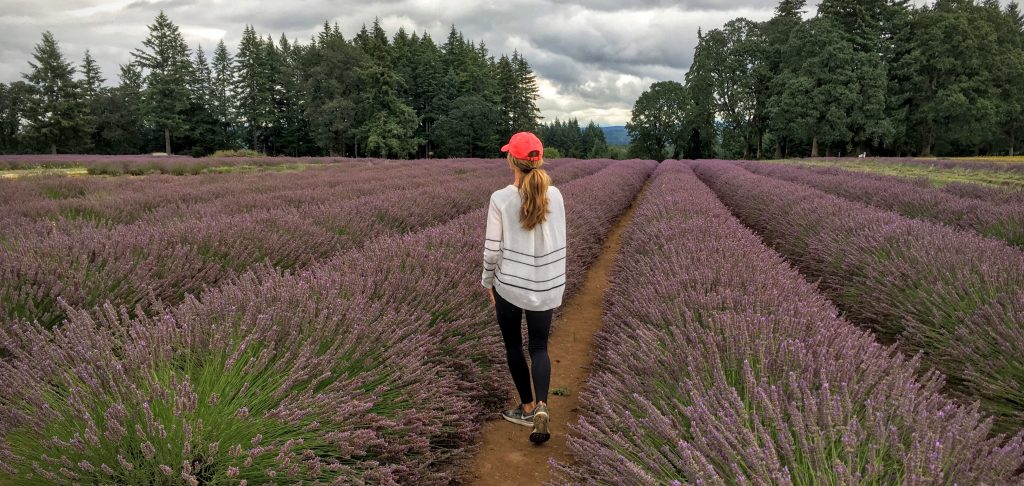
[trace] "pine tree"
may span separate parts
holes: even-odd
[[[95,148],[99,153],[120,154],[140,153],[144,150],[145,128],[145,107],[141,100],[144,87],[142,72],[137,67],[131,64],[120,65],[120,85],[106,91],[98,98],[97,104],[98,110],[97,124],[98,140]]]
[[[266,59],[267,50],[252,26],[246,26],[235,59],[235,68],[236,76],[232,91],[236,101],[238,119],[242,125],[243,140],[252,150],[260,150],[260,138],[265,127],[269,123],[268,108],[273,90],[269,83]]]
[[[189,135],[191,148],[190,152],[194,155],[206,155],[218,149],[218,141],[220,132],[219,122],[213,111],[213,76],[211,67],[200,44],[196,47],[188,84],[190,95],[190,102],[187,116],[190,126]]]
[[[99,68],[87,48],[81,66],[82,77],[81,84],[84,101],[88,104],[88,111],[82,123],[87,133],[88,142],[80,149],[84,151],[91,151],[99,141],[99,134],[97,128],[97,119],[101,114],[98,106],[98,98],[103,95],[103,84],[105,80],[102,76]]]
[[[539,97],[539,90],[534,73],[526,60],[518,51],[514,51],[511,61],[513,79],[515,83],[514,94],[510,108],[511,122],[511,132],[531,131],[536,128],[540,115],[540,111],[535,102]]]
[[[33,100],[34,87],[23,81],[16,81],[7,85],[0,82],[0,153],[19,153],[24,149],[22,141],[23,122]]]
[[[151,124],[163,131],[165,152],[171,154],[171,133],[177,134],[187,131],[188,125],[186,114],[189,107],[189,96],[188,81],[191,69],[190,52],[177,26],[161,11],[149,29],[149,34],[143,42],[143,49],[137,49],[132,53],[135,63],[144,70],[146,87],[144,93],[146,104],[146,116]]]
[[[237,143],[234,136],[235,112],[235,104],[232,90],[235,82],[235,74],[233,60],[222,39],[215,48],[212,66],[211,111],[218,121],[219,133],[217,145],[223,149],[232,149],[236,147]]]
[[[355,145],[357,99],[360,73],[369,62],[362,50],[346,42],[339,30],[325,23],[324,29],[307,49],[303,58],[305,118],[309,121],[314,142],[331,156],[345,155],[347,145],[350,141]]]
[[[36,45],[33,57],[36,62],[29,62],[32,72],[22,75],[33,88],[32,101],[25,113],[28,124],[26,131],[30,137],[49,149],[51,154],[56,154],[58,149],[74,150],[86,143],[88,127],[84,124],[88,113],[88,106],[84,99],[80,83],[73,79],[76,70],[70,62],[66,61],[53,35],[48,31],[43,34],[41,42]]]

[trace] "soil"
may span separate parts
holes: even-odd
[[[638,199],[639,194],[629,209],[619,218],[606,239],[602,253],[586,273],[584,287],[564,303],[549,339],[549,355],[552,365],[551,389],[568,388],[569,396],[549,395],[549,404],[551,439],[542,445],[533,445],[529,440],[531,428],[511,423],[497,416],[482,427],[479,452],[471,461],[467,478],[470,484],[494,486],[507,485],[540,484],[551,479],[550,459],[571,464],[572,458],[566,444],[566,436],[570,425],[578,421],[579,392],[584,388],[592,362],[593,338],[601,326],[604,299],[615,257],[620,249],[620,235],[629,224]],[[510,400],[509,409],[516,404],[518,400]]]

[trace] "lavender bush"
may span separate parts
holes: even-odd
[[[975,231],[983,235],[1001,239],[1014,246],[1024,246],[1024,204],[1002,204],[981,202],[975,199],[956,196],[936,188],[918,186],[891,178],[882,179],[866,174],[851,172],[833,168],[822,170],[810,170],[795,166],[754,162],[740,162],[741,166],[754,173],[809,186],[831,194],[877,207],[894,211],[912,218],[926,220]]]
[[[440,223],[485,204],[490,192],[509,176],[504,166],[492,163],[489,170],[452,176],[447,170],[418,179],[419,188],[381,192],[350,200],[308,202],[296,207],[238,212],[230,208],[224,212],[193,209],[194,219],[170,219],[163,223],[140,222],[108,228],[88,225],[68,231],[49,231],[11,240],[0,246],[0,279],[6,283],[0,290],[0,319],[34,319],[48,326],[57,325],[65,316],[58,299],[75,308],[89,308],[106,300],[132,309],[138,305],[149,308],[154,302],[174,303],[256,265],[267,264],[280,269],[299,269],[344,250],[357,247],[372,238],[403,233]],[[609,161],[574,161],[552,169],[556,181],[588,174],[606,166]]]
[[[146,317],[136,317],[125,307],[105,306],[101,313],[68,309],[69,321],[55,330],[23,321],[0,331],[0,345],[15,351],[0,363],[0,470],[8,475],[7,484],[117,483],[252,484],[311,482],[346,484],[445,484],[457,476],[485,413],[494,411],[509,393],[503,369],[504,349],[478,280],[486,209],[481,208],[441,225],[413,234],[374,239],[362,249],[346,252],[299,272],[283,274],[266,268],[247,273],[227,284]],[[626,208],[653,168],[654,162],[625,161],[561,187],[567,203],[571,274],[580,275],[576,266],[592,261],[615,217]]]
[[[816,159],[837,162],[849,161],[856,162],[866,162],[888,165],[906,165],[928,167],[953,170],[974,170],[997,171],[1024,172],[1024,163],[1016,162],[1002,162],[990,160],[952,159],[929,159],[905,157],[873,158],[863,159],[851,158],[824,157]]]
[[[44,154],[0,155],[0,170],[11,170],[85,167],[90,174],[121,175],[141,175],[158,173],[180,175],[191,175],[198,174],[217,168],[246,166],[261,167],[268,167],[293,164],[329,164],[376,160],[380,159],[350,159],[335,157],[212,157],[196,158],[184,156],[122,155]]]
[[[623,237],[622,251],[616,263],[602,330],[598,333],[593,372],[581,397],[581,417],[568,441],[574,460],[568,464],[554,463],[555,484],[887,484],[1013,484],[1023,479],[1016,473],[1024,463],[1024,436],[987,438],[992,423],[972,407],[964,407],[940,395],[941,377],[933,372],[918,376],[917,362],[873,341],[872,336],[837,317],[836,309],[777,254],[765,247],[754,233],[743,227],[683,163],[668,160],[659,168]]]
[[[980,399],[983,410],[997,416],[1000,430],[1018,430],[1024,423],[1024,338],[1020,317],[1024,302],[1024,252],[971,232],[916,220],[823,193],[808,187],[757,175],[723,161],[700,161],[694,166],[697,173],[743,222],[759,233],[768,244],[787,257],[828,295],[851,321],[871,328],[886,342],[896,340],[908,354],[922,353],[925,364],[948,375],[951,389],[969,400]]]

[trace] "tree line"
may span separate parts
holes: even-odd
[[[109,87],[89,50],[79,65],[67,61],[52,33],[45,31],[22,80],[0,85],[0,153],[80,153],[127,154],[157,151],[203,155],[222,149],[251,149],[265,154],[297,156],[462,157],[494,156],[501,142],[517,131],[537,129],[540,112],[536,105],[538,90],[533,69],[519,52],[494,58],[483,43],[468,40],[454,27],[440,46],[428,35],[400,30],[390,38],[377,20],[347,40],[336,25],[325,24],[305,45],[282,34],[277,41],[246,26],[234,54],[220,41],[209,58],[201,45],[191,50],[176,25],[161,11],[129,64],[120,65],[119,84]]]
[[[693,63],[682,83],[671,81],[657,82],[636,101],[628,128],[633,138],[632,155],[653,158],[765,158],[839,156],[863,154],[897,156],[1013,155],[1019,153],[1024,133],[1024,17],[1016,1],[1003,8],[997,0],[938,0],[933,4],[915,8],[908,0],[822,0],[814,17],[805,19],[806,0],[781,0],[772,19],[758,23],[741,17],[709,32],[699,32]]]
[[[537,129],[537,135],[545,144],[545,155],[550,158],[566,157],[570,158],[589,159],[607,158],[616,159],[623,159],[627,156],[625,148],[608,145],[604,132],[597,124],[592,121],[585,126],[581,126],[577,118],[570,118],[569,120],[563,121],[556,119],[549,123],[543,123]]]

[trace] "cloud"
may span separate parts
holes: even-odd
[[[378,17],[385,29],[392,34],[403,25],[407,31],[427,32],[440,44],[453,24],[470,39],[484,42],[494,56],[521,51],[537,73],[542,97],[538,102],[545,119],[577,117],[584,123],[592,119],[603,124],[625,124],[634,101],[652,82],[668,79],[680,80],[691,62],[698,27],[711,30],[738,16],[761,20],[770,16],[776,0],[506,0],[499,2],[477,2],[469,0],[388,0],[371,2],[316,0],[295,0],[287,2],[265,2],[248,0],[6,0],[0,19],[0,83],[18,80],[27,69],[31,54],[43,31],[53,31],[67,58],[78,62],[88,47],[110,83],[117,83],[118,64],[131,61],[130,51],[140,46],[154,17],[162,9],[180,28],[191,48],[201,44],[208,53],[221,38],[234,51],[245,25],[252,25],[262,36],[284,34],[305,44],[326,20],[338,24],[347,38]]]

